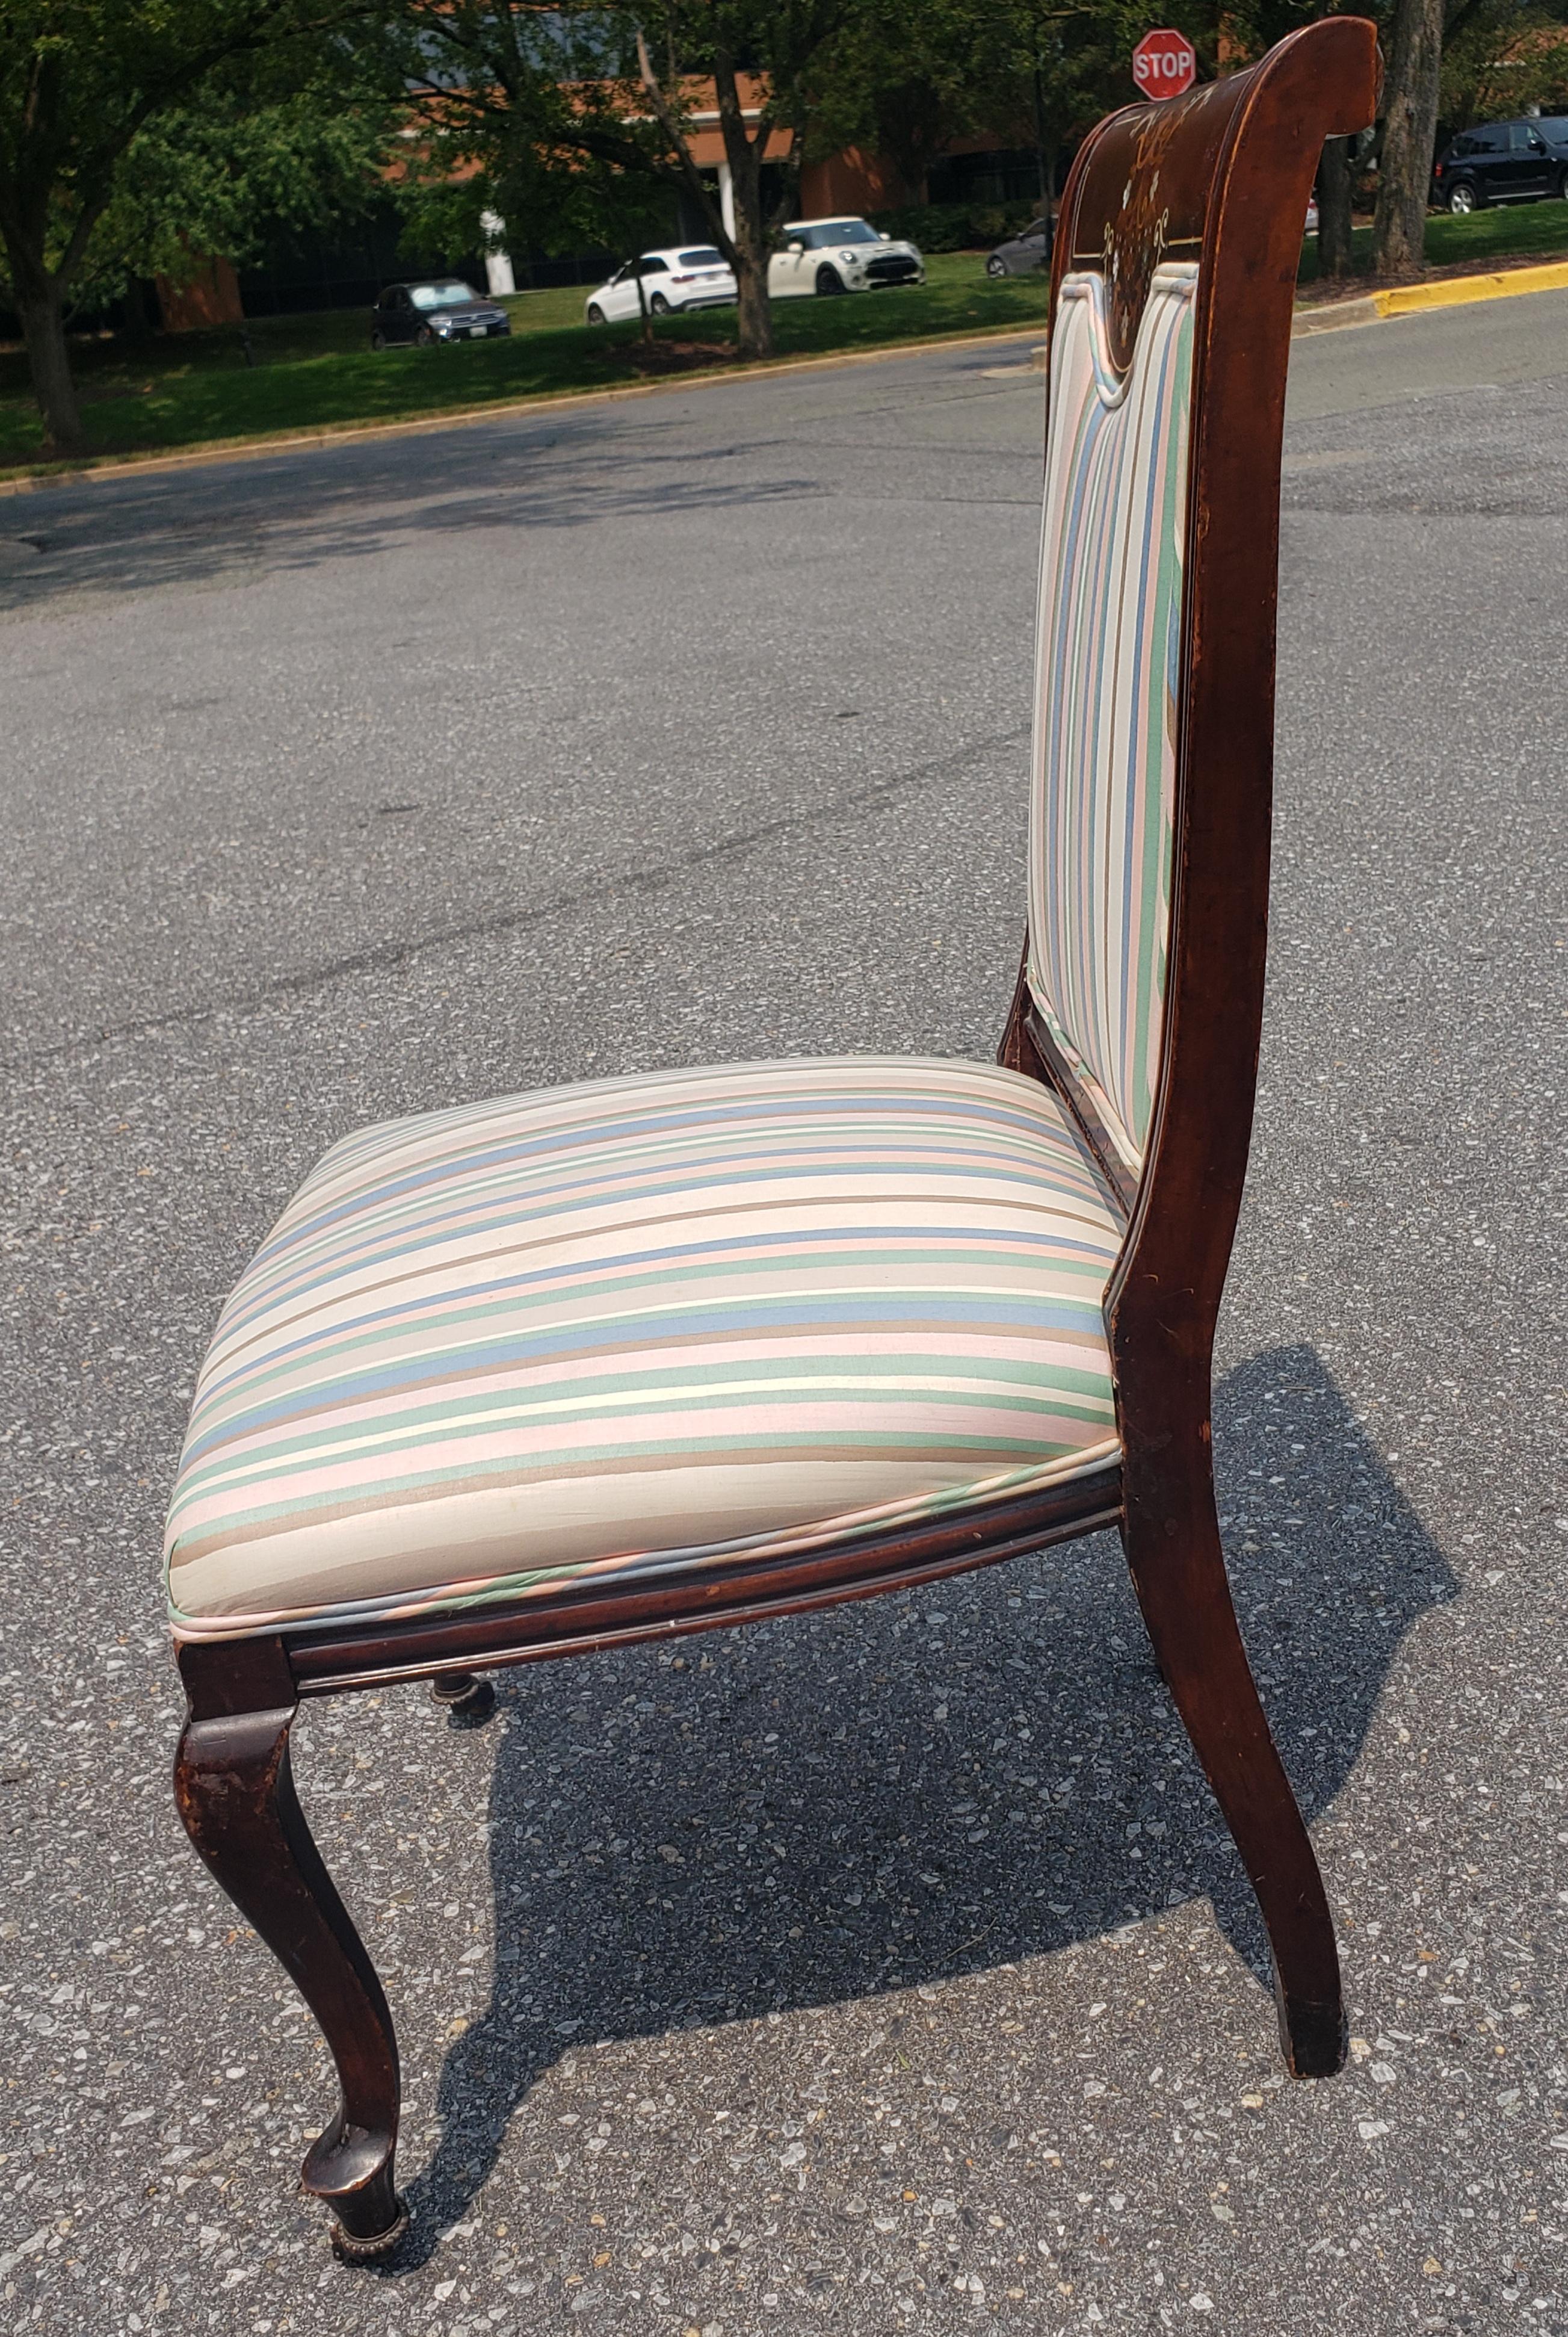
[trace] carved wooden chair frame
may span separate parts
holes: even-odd
[[[336,2244],[353,2259],[394,2248],[407,2220],[393,2180],[400,2094],[394,2023],[378,1978],[308,1833],[289,1779],[288,1735],[301,1700],[428,1677],[446,1701],[482,1710],[492,1693],[478,1671],[738,1623],[924,1583],[1116,1525],[1158,1662],[1251,1879],[1272,1948],[1282,2051],[1293,2075],[1326,2076],[1342,2063],[1345,2026],[1333,1923],[1310,1840],[1259,1701],[1231,1600],[1214,1503],[1210,1412],[1212,1341],[1246,1171],[1262,1001],[1269,875],[1279,481],[1288,347],[1302,221],[1322,140],[1360,129],[1375,112],[1378,68],[1373,26],[1342,16],[1304,27],[1245,72],[1159,107],[1135,105],[1103,122],[1078,155],[1061,207],[1051,283],[1052,322],[1067,270],[1104,273],[1112,352],[1127,363],[1154,266],[1172,259],[1197,262],[1172,901],[1162,1060],[1144,1169],[1135,1182],[1108,1139],[1093,1098],[1041,1021],[1021,976],[998,1060],[1054,1089],[1071,1114],[1127,1227],[1105,1300],[1121,1460],[1054,1488],[875,1538],[613,1588],[589,1579],[513,1605],[354,1628],[304,1628],[179,1648],[190,1711],[175,1763],[178,1805],[195,1848],[299,1987],[332,2049],[343,2092],[340,2111],[307,2153],[302,2184],[335,2211]]]

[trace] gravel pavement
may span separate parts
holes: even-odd
[[[4,1739],[0,1753],[0,2315],[7,2331],[529,2336],[581,2325],[623,2335],[1205,2329],[1217,2337],[1568,2331],[1568,2091],[1562,1985],[1568,1912],[1561,1299],[1563,743],[1568,735],[1568,298],[1553,294],[1323,336],[1297,345],[1285,488],[1276,904],[1258,1138],[1222,1332],[1215,1420],[1222,1511],[1247,1638],[1341,1920],[1353,2058],[1336,2082],[1283,2079],[1250,1896],[1149,1657],[1114,1540],[1104,1537],[914,1597],[510,1676],[489,1727],[457,1728],[416,1688],[308,1707],[295,1735],[306,1804],[388,1984],[405,2053],[411,2246],[383,2272],[342,2269],[294,2176],[333,2091],[312,2023],[184,1843],[167,1781],[180,1700],[161,1625],[158,1534],[193,1375],[222,1294],[320,1149],[357,1122],[519,1087],[706,1060],[861,1049],[990,1054],[1018,948],[1041,380],[1009,353],[970,349],[176,473],[80,482],[0,504],[5,1198]]]

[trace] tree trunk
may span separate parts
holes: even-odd
[[[1340,136],[1325,142],[1319,171],[1319,210],[1318,251],[1320,276],[1326,279],[1341,279],[1350,275],[1352,247],[1351,179],[1348,140]]]
[[[44,454],[48,456],[74,456],[86,451],[65,337],[63,301],[58,283],[44,270],[17,269],[13,254],[14,300],[24,332],[34,394],[44,425]]]
[[[727,161],[730,165],[735,232],[729,233],[711,188],[697,171],[681,126],[654,73],[646,38],[639,29],[637,38],[641,80],[692,194],[709,221],[713,239],[735,274],[737,287],[737,350],[743,359],[771,357],[774,346],[767,282],[768,249],[761,200],[761,160],[769,135],[765,117],[754,141],[746,132],[733,57],[722,49],[716,57],[715,83]]]
[[[132,276],[127,279],[122,300],[124,320],[124,337],[131,346],[139,347],[151,340],[154,329],[148,295],[151,288],[148,279]]]
[[[767,240],[762,208],[761,163],[769,132],[765,113],[755,136],[747,133],[739,94],[734,58],[721,46],[715,55],[716,94],[731,178],[735,221],[733,262],[737,282],[737,347],[742,359],[768,358],[774,351],[767,280],[768,260]]]
[[[1378,275],[1397,280],[1415,277],[1423,266],[1425,225],[1434,155],[1444,24],[1444,0],[1398,0],[1394,20],[1374,233],[1374,267]]]
[[[735,267],[737,287],[737,347],[742,358],[770,357],[774,350],[771,308],[767,286],[768,254],[761,248],[760,221],[755,249],[750,246],[742,226],[738,199],[736,204],[736,255]]]

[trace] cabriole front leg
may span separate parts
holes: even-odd
[[[1126,1471],[1123,1540],[1133,1582],[1163,1674],[1246,1868],[1268,1932],[1272,1955],[1281,2048],[1292,2076],[1315,2078],[1335,2073],[1345,2060],[1346,2024],[1333,1921],[1313,1848],[1259,1698],[1232,1605],[1214,1506],[1206,1423],[1184,1470],[1178,1451],[1167,1451],[1159,1473],[1135,1465]]]
[[[343,2097],[337,2117],[313,2145],[303,2166],[303,2186],[334,2209],[334,2243],[347,2258],[366,2259],[390,2252],[407,2226],[407,2213],[394,2186],[394,2159],[400,2106],[399,2064],[393,2022],[380,1982],[309,1833],[292,1785],[288,1734],[297,1706],[292,1703],[272,1709],[189,1720],[180,1739],[174,1775],[178,1804],[191,1842],[221,1886],[280,1961],[314,2013],[334,2056]]]

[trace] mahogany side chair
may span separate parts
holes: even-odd
[[[1299,2078],[1337,2069],[1345,2032],[1334,1926],[1310,1843],[1258,1698],[1232,1605],[1212,1483],[1210,1354],[1247,1161],[1264,980],[1281,444],[1293,288],[1319,149],[1372,119],[1378,72],[1373,25],[1341,15],[1297,31],[1247,72],[1106,119],[1083,146],[1064,197],[1053,269],[1027,951],[998,1063],[881,1057],[802,1060],[606,1080],[411,1117],[349,1135],[316,1166],[226,1302],[200,1375],[168,1524],[169,1599],[190,1709],[175,1763],[179,1810],[200,1855],[301,1990],[334,2052],[343,2099],[303,2166],[351,2260],[392,2250],[407,2219],[393,2179],[400,2093],[394,2022],[374,1968],[307,1831],[289,1778],[289,1734],[300,1700],[417,1678],[482,1711],[489,1669],[803,1609],[941,1578],[1116,1525],[1159,1665],[1251,1876],[1271,1943],[1283,2056]]]

